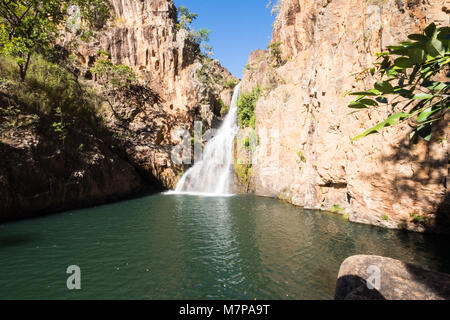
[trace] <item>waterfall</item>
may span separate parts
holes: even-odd
[[[237,123],[237,107],[236,103],[239,96],[241,84],[238,84],[234,90],[232,99],[229,111],[220,127],[213,138],[207,142],[203,151],[203,158],[199,161],[184,174],[177,185],[174,193],[183,194],[196,194],[218,196],[231,195],[233,183],[233,151],[234,139],[239,130]]]

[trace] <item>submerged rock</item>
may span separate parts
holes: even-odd
[[[446,300],[450,299],[450,274],[443,273],[432,271],[407,263],[397,260],[379,256],[361,255],[358,255],[347,258],[342,264],[338,276],[335,295],[335,300]]]

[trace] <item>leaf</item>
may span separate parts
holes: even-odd
[[[402,55],[406,55],[407,53],[407,48],[406,48],[402,46],[388,46],[386,47],[390,50],[391,54]]]
[[[394,114],[389,117],[385,120],[386,123],[392,126],[396,125],[399,120],[403,120],[410,117],[411,116],[407,113],[401,112]]]
[[[389,56],[385,56],[383,59],[383,61],[381,63],[380,67],[381,69],[385,69],[389,67],[390,65],[390,58]]]
[[[417,122],[421,123],[427,120],[434,114],[443,109],[440,108],[435,105],[433,106],[428,108],[419,114],[418,119],[417,117]]]
[[[380,123],[368,130],[362,134],[357,136],[350,141],[354,141],[367,136],[368,135],[380,132],[383,129],[388,126],[392,126],[397,125],[398,121],[403,120],[411,116],[407,113],[402,112],[398,113],[397,113],[390,116],[384,121]]]
[[[396,89],[395,92],[396,93],[405,98],[410,99],[414,96],[412,92],[409,90],[405,90],[407,89],[399,88],[401,89]]]
[[[433,75],[434,72],[432,70],[428,72],[423,76],[424,79],[428,79],[431,75]]]
[[[388,99],[385,97],[377,97],[376,100],[377,101],[380,103],[386,104],[388,103]]]
[[[431,67],[427,67],[421,70],[422,75],[423,74],[424,74],[431,70]]]
[[[439,33],[437,37],[437,39],[441,40],[444,44],[445,42],[448,46],[448,44],[450,40],[450,27],[443,27],[439,29]]]
[[[394,65],[400,68],[404,69],[412,67],[414,64],[412,60],[408,58],[403,57],[399,57],[401,58],[397,58],[394,62]],[[408,52],[411,50],[413,49],[409,49]]]
[[[413,48],[408,50],[408,56],[409,56],[412,63],[413,64],[419,64],[423,62],[425,58],[425,52],[423,49],[419,48]]]
[[[384,94],[387,94],[395,92],[393,87],[389,82],[385,81],[379,81],[375,83],[375,89],[376,89]]]
[[[435,23],[432,23],[426,27],[424,31],[426,35],[430,38],[433,38],[436,34],[436,27]]]
[[[427,142],[431,140],[432,135],[431,124],[425,124],[427,125],[422,125],[417,128],[416,131],[419,136],[423,138]]]
[[[433,57],[440,56],[438,55],[442,55],[446,52],[445,51],[443,44],[440,40],[436,39],[433,39],[429,41],[426,46],[426,49],[429,55],[430,55]]]
[[[377,52],[376,55],[378,58],[389,55],[389,52]]]
[[[441,82],[434,82],[429,85],[425,85],[426,88],[432,91],[438,92],[444,89],[449,86],[450,86],[450,84],[448,84]]]
[[[352,101],[349,105],[348,107],[350,108],[357,109],[363,109],[368,107],[364,104],[358,101]]]
[[[415,66],[409,77],[409,84],[412,84],[413,83],[416,76],[421,67],[419,64]]]
[[[421,41],[428,41],[429,39],[426,35],[420,34],[411,34],[407,36],[409,37],[408,38],[412,40]]]
[[[387,47],[387,48],[394,51],[395,50],[401,50],[405,48],[403,46],[395,45],[390,45],[388,46]]]
[[[359,92],[355,92],[349,94],[351,95],[364,96],[375,96],[380,95],[380,93],[379,91],[375,89],[371,89],[371,90]]]
[[[412,99],[417,100],[421,100],[430,99],[434,97],[433,95],[429,94],[417,94],[413,96]]]
[[[363,100],[359,100],[359,102],[365,105],[374,106],[378,106],[378,103],[376,101],[369,99],[361,99]]]

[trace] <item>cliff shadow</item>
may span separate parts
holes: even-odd
[[[418,206],[430,210],[424,214],[420,212],[411,212],[407,220],[403,221],[398,227],[405,230],[423,231],[422,238],[426,245],[427,250],[431,250],[430,254],[436,258],[438,271],[450,272],[448,265],[450,258],[448,251],[448,245],[450,245],[450,195],[448,190],[449,150],[445,147],[449,137],[448,128],[448,119],[444,119],[435,125],[432,130],[432,140],[428,142],[422,139],[416,144],[412,143],[408,131],[390,155],[383,155],[377,161],[381,163],[386,163],[384,167],[393,167],[397,164],[414,163],[412,174],[396,171],[382,174],[392,174],[392,184],[389,188],[392,192],[392,198],[400,202],[402,198],[409,198]],[[443,291],[442,287],[433,272],[425,272],[421,269],[411,264],[406,264],[405,268],[411,280],[421,284],[434,296],[448,296],[448,287]],[[369,181],[374,179],[374,175],[367,175],[363,177]]]
[[[1,234],[0,237],[0,249],[4,249],[10,247],[19,246],[24,244],[36,242],[36,240],[39,240],[40,238],[39,234],[35,233],[31,233],[29,234],[14,234],[10,235],[6,234]]]
[[[432,130],[432,140],[428,142],[422,139],[415,144],[411,141],[409,132],[404,136],[389,155],[382,155],[377,159],[377,163],[383,163],[385,168],[394,168],[398,165],[406,165],[411,162],[411,170],[406,171],[397,170],[386,172],[379,172],[375,175],[389,175],[389,190],[392,194],[392,198],[399,202],[404,198],[416,207],[423,208],[422,212],[410,211],[408,219],[404,219],[398,226],[402,229],[418,230],[428,233],[450,234],[450,196],[447,188],[449,168],[449,152],[446,146],[448,138],[448,119],[436,123]],[[362,177],[372,182],[376,177],[372,174],[367,174]]]
[[[359,276],[355,275],[345,275],[338,278],[336,285],[335,297],[333,298],[336,300],[387,300],[377,289],[369,289],[367,285],[367,281]]]

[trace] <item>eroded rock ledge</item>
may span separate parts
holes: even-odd
[[[347,258],[341,266],[338,277],[335,295],[335,300],[442,300],[446,300],[450,299],[450,274],[441,273],[427,270],[417,266],[394,259],[378,256],[362,255],[358,255]],[[373,279],[379,271],[379,282]],[[373,284],[373,289],[368,289],[368,281]]]

